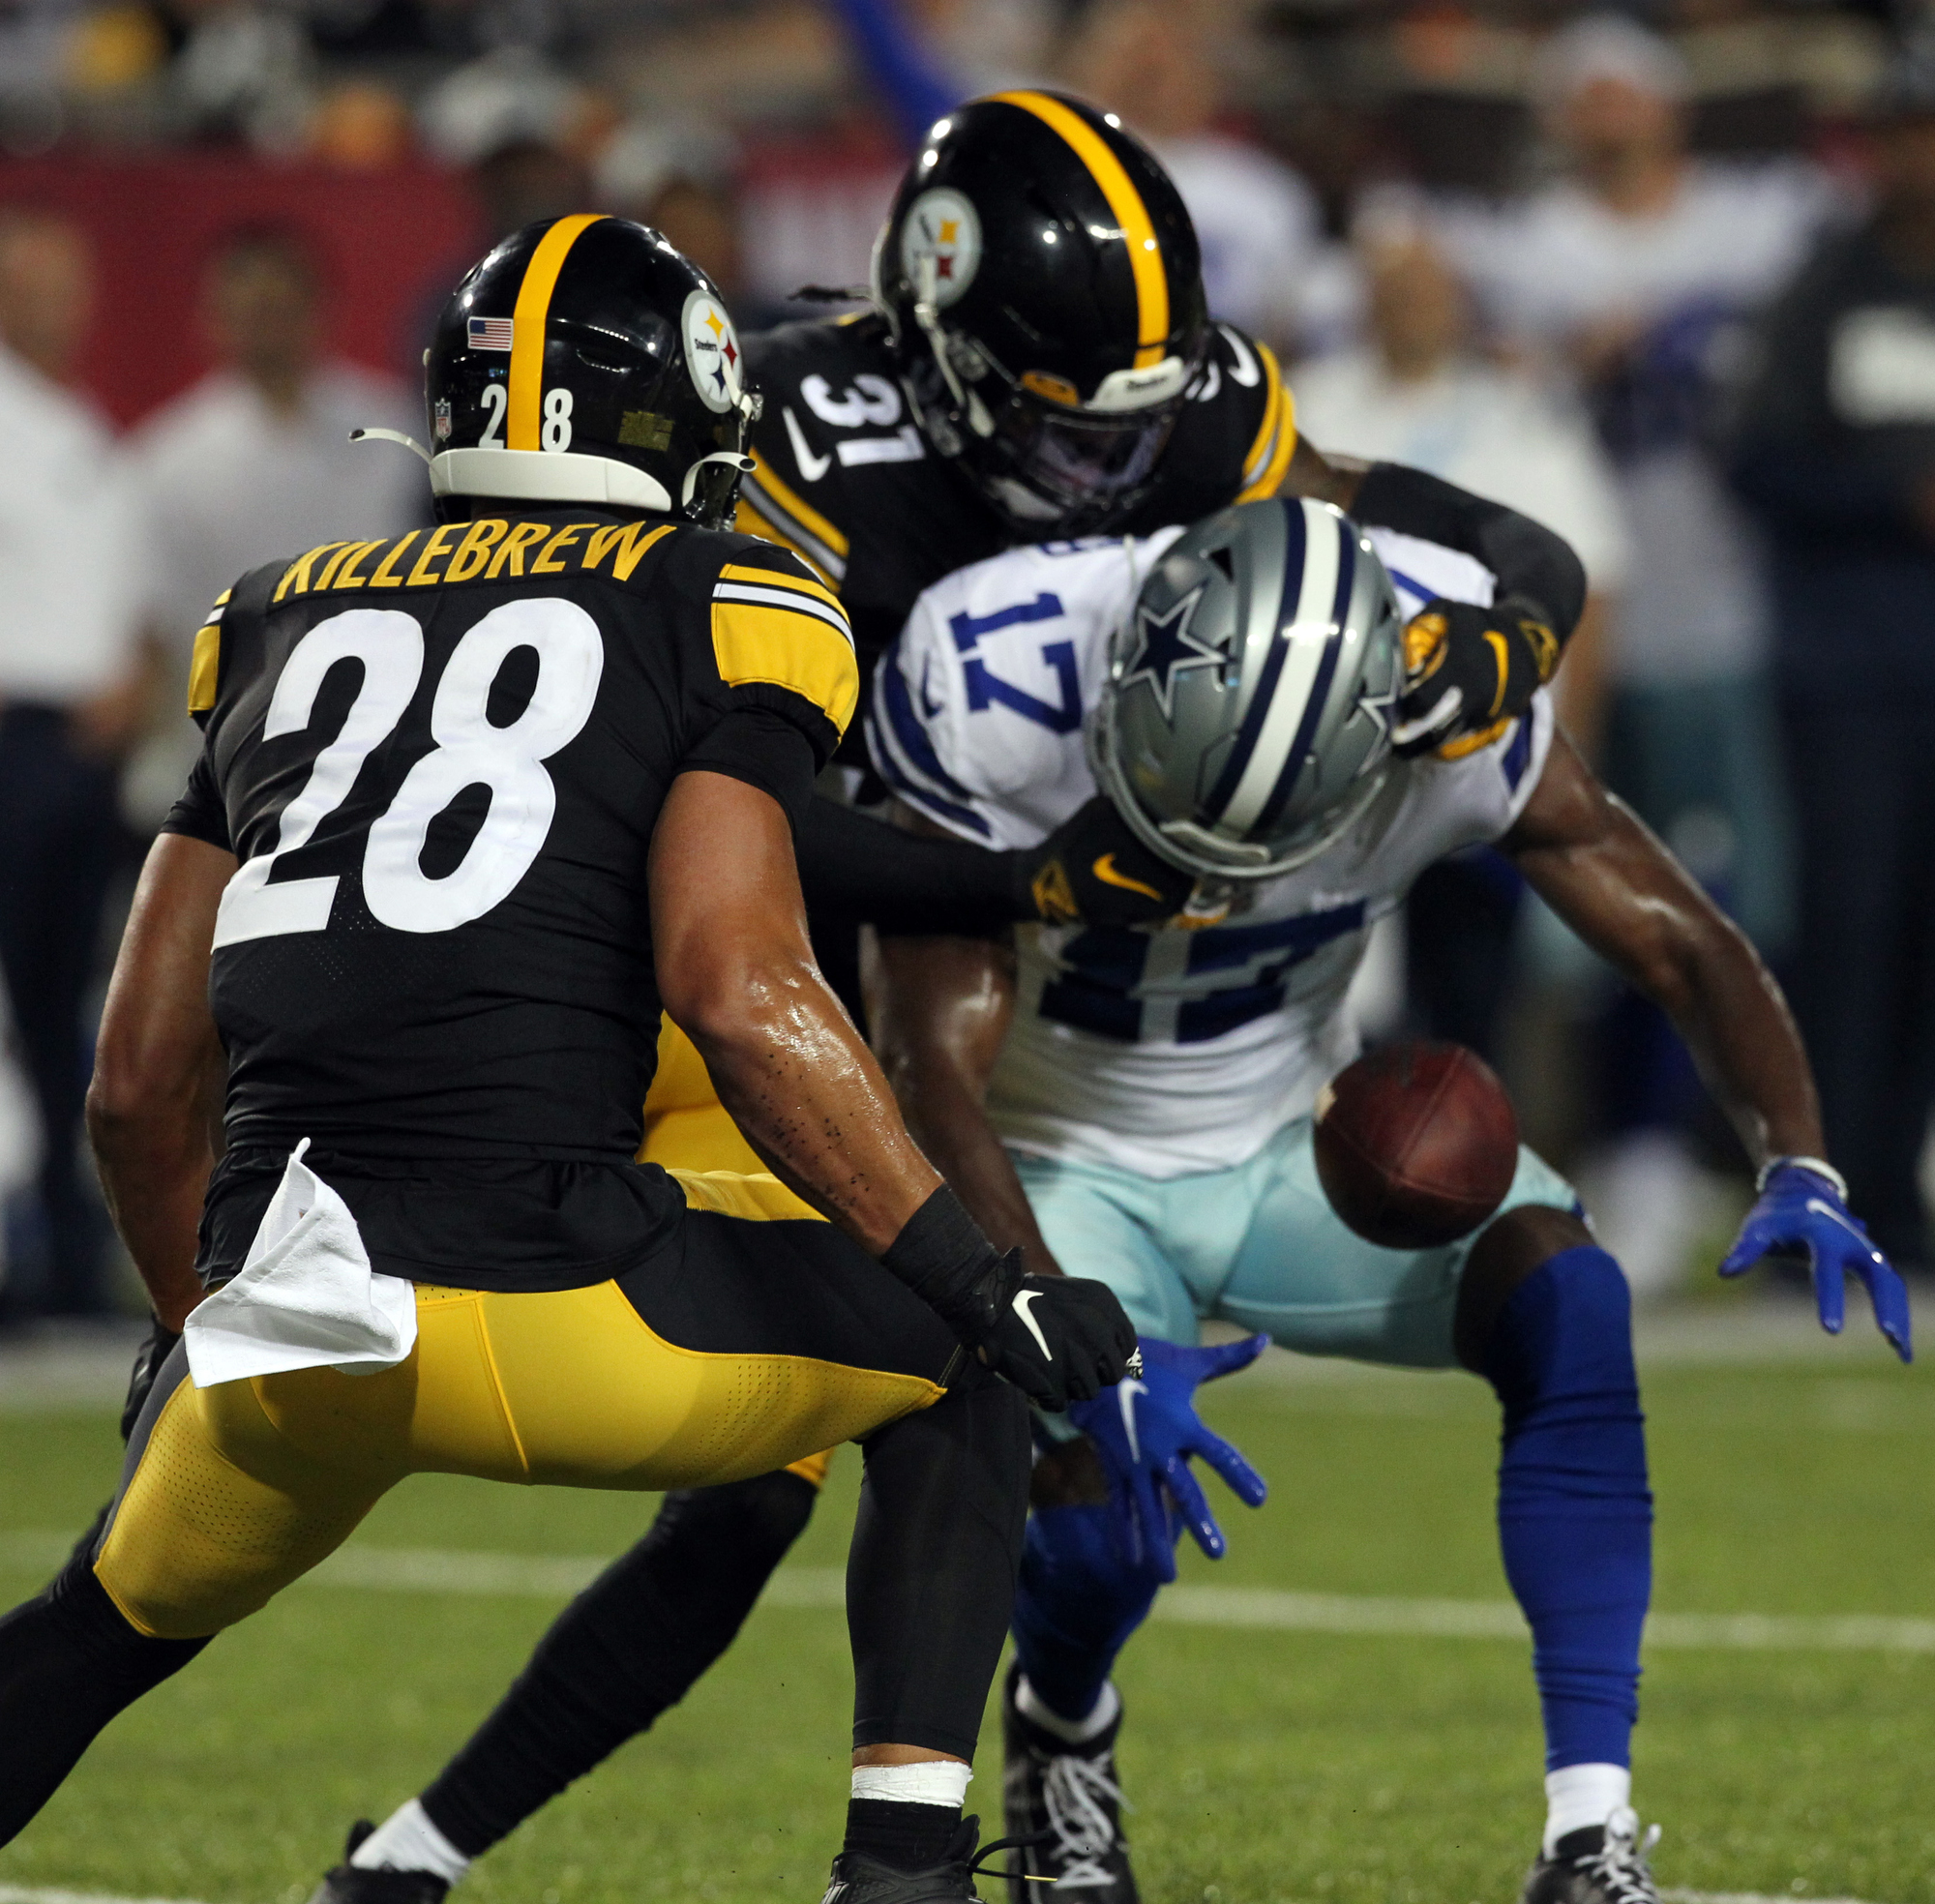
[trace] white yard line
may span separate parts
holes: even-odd
[[[1521,1614],[1511,1601],[1351,1595],[1247,1588],[1176,1586],[1157,1598],[1153,1618],[1163,1622],[1223,1628],[1374,1636],[1523,1641],[1528,1635]],[[580,1591],[609,1563],[603,1556],[543,1556],[433,1548],[393,1548],[352,1543],[324,1562],[301,1585],[374,1591],[562,1598]],[[1869,1615],[1796,1616],[1659,1613],[1649,1619],[1646,1645],[1658,1650],[1800,1651],[1875,1651],[1935,1655],[1935,1620]],[[843,1569],[783,1567],[767,1586],[762,1604],[783,1609],[839,1609],[846,1604]],[[0,1566],[29,1572],[52,1569],[67,1556],[74,1536],[59,1530],[0,1534]]]
[[[0,1904],[197,1904],[199,1900],[134,1898],[114,1894],[51,1888],[36,1888],[0,1885]]]
[[[0,1904],[198,1904],[198,1900],[132,1898],[114,1894],[51,1888],[36,1888],[0,1885]],[[1664,1904],[1798,1904],[1794,1893],[1770,1894],[1738,1892],[1715,1892],[1671,1888],[1660,1892]],[[1862,1899],[1806,1899],[1801,1904],[1863,1904]]]
[[[1773,1894],[1740,1892],[1716,1892],[1681,1889],[1667,1889],[1660,1891],[1662,1904],[1863,1904],[1862,1900],[1848,1898],[1830,1899],[1799,1898],[1793,1892]]]

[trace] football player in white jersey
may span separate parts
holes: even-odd
[[[1630,1800],[1629,1741],[1651,1573],[1651,1507],[1625,1283],[1563,1179],[1527,1149],[1500,1213],[1451,1247],[1400,1253],[1359,1239],[1331,1210],[1315,1176],[1310,1121],[1322,1084],[1355,1053],[1344,998],[1372,929],[1432,860],[1467,844],[1495,841],[1572,928],[1673,1015],[1759,1168],[1761,1195],[1722,1270],[1737,1274],[1774,1247],[1810,1254],[1824,1325],[1840,1328],[1845,1272],[1861,1277],[1889,1340],[1909,1354],[1906,1293],[1852,1215],[1823,1147],[1813,1079],[1782,997],[1746,940],[1577,757],[1540,689],[1528,712],[1420,757],[1393,754],[1391,710],[1404,683],[1406,625],[1432,599],[1489,605],[1494,578],[1469,555],[1380,528],[1362,531],[1327,504],[1274,498],[1144,539],[1018,548],[929,588],[875,677],[868,744],[908,819],[995,848],[1033,845],[1102,787],[1156,859],[1199,876],[1192,921],[1152,930],[1022,927],[1011,946],[968,939],[882,938],[874,1024],[908,1122],[998,1245],[1115,1287],[1144,1338],[1144,1383],[1080,1411],[1039,1460],[1005,1701],[1009,1831],[1041,1836],[1027,1868],[1091,1904],[1133,1900],[1113,1756],[1121,1711],[1110,1666],[1168,1577],[1183,1525],[1212,1553],[1223,1545],[1186,1461],[1201,1452],[1254,1504],[1262,1483],[1194,1414],[1195,1382],[1251,1358],[1266,1336],[1294,1349],[1416,1368],[1465,1367],[1491,1382],[1504,1409],[1498,1516],[1506,1573],[1531,1626],[1547,1740],[1547,1826],[1524,1891],[1529,1904],[1650,1904],[1656,1897]],[[1214,1315],[1260,1333],[1251,1344],[1196,1349],[1199,1321]],[[1100,876],[1134,880],[1139,867],[1117,854]]]

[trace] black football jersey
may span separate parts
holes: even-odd
[[[238,582],[197,640],[190,701],[205,731],[204,755],[168,828],[225,845],[242,862],[220,902],[209,996],[230,1063],[226,1122],[229,1150],[279,1158],[304,1137],[343,1171],[379,1159],[624,1164],[637,1148],[660,1018],[647,907],[646,852],[665,796],[677,773],[702,767],[759,785],[797,813],[854,709],[858,683],[848,620],[832,593],[790,553],[743,536],[572,507],[497,515],[377,542],[326,545]]]
[[[908,403],[883,318],[866,315],[787,325],[743,339],[748,368],[764,400],[753,445],[757,467],[742,489],[737,526],[793,550],[838,591],[851,618],[865,678],[878,655],[899,633],[920,592],[944,575],[1012,546],[1016,534],[965,475],[925,441]],[[1292,399],[1270,349],[1228,324],[1217,324],[1206,366],[1164,450],[1153,490],[1107,532],[1141,535],[1276,491],[1296,443]]]

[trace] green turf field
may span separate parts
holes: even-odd
[[[1237,1628],[1170,1622],[1143,1634],[1119,1676],[1131,1716],[1122,1757],[1147,1904],[1509,1904],[1541,1819],[1537,1725],[1524,1641]],[[0,1859],[0,1884],[225,1904],[301,1904],[354,1815],[383,1812],[416,1789],[501,1688],[558,1602],[554,1594],[388,1591],[300,1586],[111,1728],[54,1803]],[[1647,1379],[1659,1519],[1658,1609],[1676,1615],[1887,1616],[1934,1621],[1935,1388],[1854,1337],[1828,1356],[1761,1365],[1655,1366]],[[1935,1651],[1820,1647],[1735,1651],[1681,1645],[1650,1652],[1638,1746],[1638,1803],[1667,1830],[1654,1863],[1667,1888],[1935,1904]],[[480,1864],[464,1894],[484,1904],[638,1904],[654,1899],[818,1899],[844,1806],[848,1684],[844,1623],[836,1609],[763,1607],[719,1671],[682,1708]],[[1195,1585],[1498,1603],[1505,1596],[1490,1522],[1496,1420],[1487,1390],[1462,1376],[1295,1380],[1260,1372],[1212,1390],[1206,1413],[1252,1454],[1274,1487],[1266,1509],[1226,1513],[1233,1553],[1221,1565],[1185,1562]],[[360,1546],[588,1557],[616,1551],[647,1522],[651,1502],[425,1478],[393,1494],[359,1535]],[[0,1414],[0,1591],[10,1602],[37,1587],[49,1535],[84,1526],[117,1471],[110,1413]],[[795,1561],[820,1570],[839,1563],[859,1463],[849,1452]],[[989,1729],[969,1806],[998,1813],[997,1740]]]

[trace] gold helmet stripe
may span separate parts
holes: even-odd
[[[1150,214],[1113,148],[1075,111],[1054,97],[1035,91],[1012,91],[992,96],[1035,115],[1064,139],[1094,176],[1127,243],[1138,306],[1138,344],[1133,367],[1146,369],[1163,361],[1170,328],[1170,303],[1165,264]]]
[[[526,268],[516,301],[508,388],[506,445],[511,450],[537,451],[541,448],[541,416],[546,332],[550,305],[563,263],[578,237],[604,215],[574,215],[556,220],[539,242]]]

